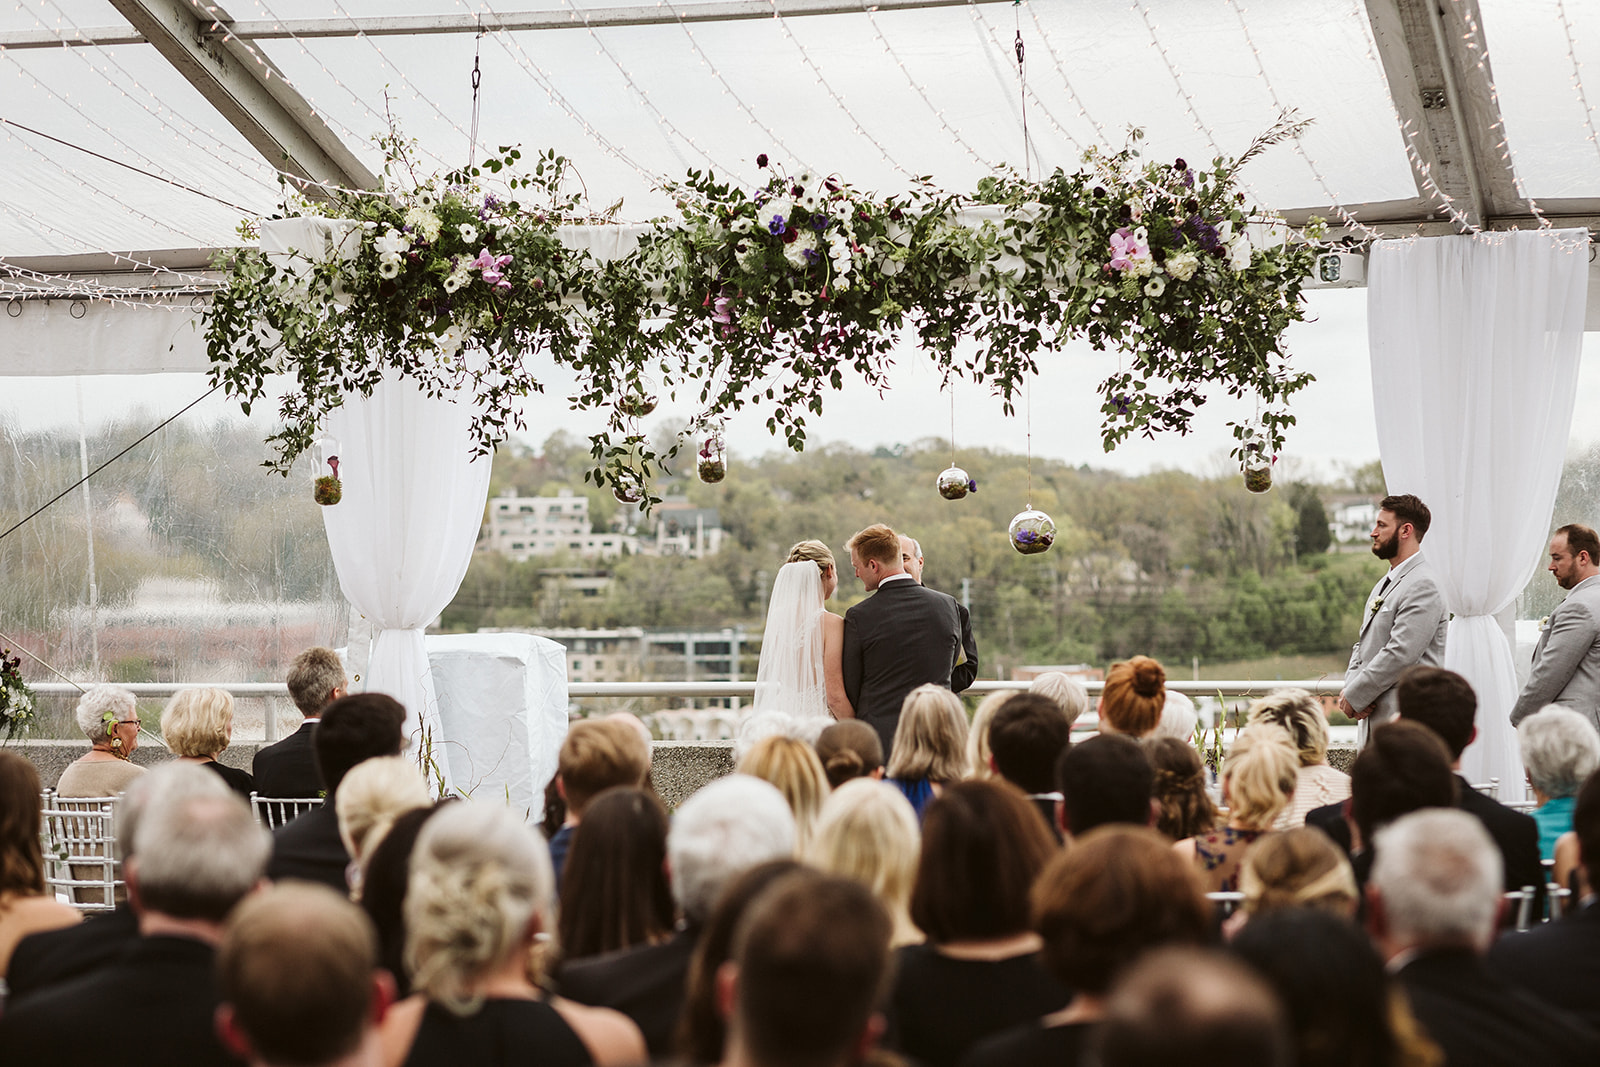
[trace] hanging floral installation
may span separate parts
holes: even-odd
[[[13,655],[11,649],[0,647],[0,736],[14,738],[32,723],[35,709],[35,694],[22,677],[20,670],[20,657]]]
[[[546,151],[527,174],[515,148],[477,167],[430,179],[414,173],[405,141],[386,139],[385,194],[347,194],[291,205],[288,216],[327,219],[327,242],[320,254],[291,257],[234,249],[218,261],[227,278],[205,315],[213,378],[248,411],[266,395],[268,375],[289,374],[295,385],[281,400],[272,467],[283,472],[315,441],[322,418],[348,396],[368,393],[387,373],[398,373],[431,394],[460,391],[473,399],[476,444],[485,452],[521,425],[518,407],[556,364],[576,374],[573,407],[607,412],[607,427],[591,438],[596,482],[643,497],[662,461],[636,423],[664,396],[696,405],[695,425],[713,426],[730,413],[754,406],[794,450],[804,446],[806,421],[852,372],[874,388],[887,389],[896,342],[908,338],[944,372],[989,385],[1010,412],[1018,390],[1040,360],[1074,337],[1121,355],[1100,385],[1103,445],[1109,451],[1130,434],[1186,433],[1209,388],[1258,399],[1257,442],[1276,454],[1293,419],[1287,401],[1313,379],[1292,367],[1281,342],[1286,326],[1305,317],[1300,288],[1312,269],[1320,224],[1296,232],[1246,202],[1235,181],[1240,166],[1301,127],[1287,114],[1236,159],[1217,159],[1208,169],[1143,159],[1137,130],[1119,153],[1087,152],[1082,169],[1033,181],[1008,173],[984,179],[972,196],[947,195],[924,182],[905,195],[874,197],[833,176],[783,173],[758,156],[768,182],[751,192],[696,171],[668,187],[678,211],[643,228],[635,251],[604,258],[563,242],[563,227],[608,225],[615,211],[588,213],[566,160]]]

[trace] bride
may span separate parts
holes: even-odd
[[[853,710],[845,694],[842,673],[843,618],[824,610],[824,602],[837,590],[838,572],[831,552],[821,541],[807,540],[793,546],[773,585],[758,668],[754,711],[783,711],[801,719],[853,718]]]

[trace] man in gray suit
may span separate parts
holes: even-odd
[[[1538,639],[1528,680],[1510,715],[1513,726],[1550,703],[1567,706],[1591,719],[1600,729],[1600,580],[1600,538],[1591,527],[1571,523],[1557,530],[1550,543],[1550,572],[1569,594],[1550,616]]]
[[[1448,617],[1444,599],[1430,566],[1421,553],[1421,543],[1432,520],[1429,510],[1417,496],[1406,494],[1383,498],[1371,536],[1373,554],[1390,562],[1389,572],[1379,581],[1365,603],[1359,640],[1353,648],[1338,705],[1342,712],[1360,721],[1357,744],[1364,744],[1371,729],[1398,716],[1396,686],[1403,671],[1415,665],[1443,667]]]

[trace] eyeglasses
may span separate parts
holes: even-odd
[[[115,723],[115,725],[129,725],[142,726],[141,720],[120,720]]]

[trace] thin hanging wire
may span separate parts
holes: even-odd
[[[1030,376],[1025,386],[1025,422],[1026,444],[1027,499],[1026,510],[1032,511],[1031,492],[1031,402],[1032,379]]]
[[[33,653],[2,632],[0,632],[0,640],[14,650],[20,652],[78,690],[81,694],[86,691],[83,686],[63,673],[48,662]]]
[[[1024,140],[1024,154],[1025,178],[1031,180],[1032,147],[1027,118],[1027,94],[1024,59],[1025,55],[1025,45],[1020,29],[1020,12],[1022,0],[1014,0],[1014,12],[1016,24],[1016,32],[1014,47],[1018,67],[1020,107]]]
[[[945,389],[949,392],[950,410],[950,421],[951,467],[956,467],[956,457],[957,453],[955,435],[955,405],[953,391],[949,389],[949,384],[947,379]]]
[[[469,155],[467,169],[471,171],[475,161],[475,151],[478,138],[480,113],[481,57],[481,42],[484,32],[481,27],[481,15],[480,24],[475,40],[475,51],[474,64],[470,77],[472,96],[471,125],[469,139]]]

